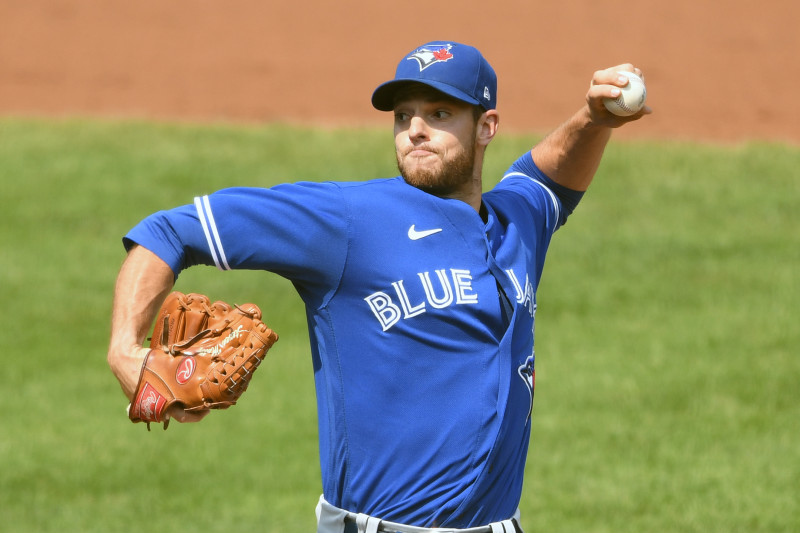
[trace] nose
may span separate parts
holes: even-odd
[[[408,133],[409,137],[412,141],[417,140],[429,140],[428,125],[420,116],[415,116],[410,119]]]

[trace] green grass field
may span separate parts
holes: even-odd
[[[613,142],[589,194],[553,242],[540,292],[537,331],[537,390],[532,441],[521,511],[528,532],[800,532],[800,258],[800,148],[767,144],[720,146],[679,143]],[[190,269],[179,278],[177,288],[237,302],[255,301],[282,337],[240,404],[194,425],[172,424],[167,432],[130,424],[125,415],[126,402],[105,362],[113,281],[124,255],[120,237],[142,217],[228,185],[269,186],[283,181],[362,178],[395,175],[390,131],[296,129],[286,126],[238,127],[67,120],[55,121],[0,119],[0,280],[5,326],[0,339],[5,387],[0,428],[0,532],[314,532],[314,506],[321,490],[317,453],[315,400],[304,314],[290,284],[277,276],[251,272],[220,273],[210,268]],[[494,178],[536,138],[501,134],[489,150],[486,175]]]

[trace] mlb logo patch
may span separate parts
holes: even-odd
[[[420,72],[434,64],[448,61],[455,56],[450,51],[453,45],[447,44],[435,47],[424,47],[419,49],[406,58],[409,60],[415,60],[419,63]]]

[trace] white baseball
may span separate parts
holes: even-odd
[[[620,89],[621,93],[616,99],[608,98],[604,98],[604,106],[612,113],[619,116],[629,116],[635,114],[641,110],[645,103],[646,99],[646,87],[644,81],[634,73],[626,71],[622,71],[619,73],[629,78],[629,83]]]

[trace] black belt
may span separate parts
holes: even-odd
[[[493,533],[493,528],[489,525],[464,529],[444,528],[424,528],[416,526],[408,526],[387,521],[382,521],[378,527],[378,531],[382,533],[405,533],[410,531],[430,529],[430,531],[444,533],[451,531],[454,533],[462,532],[469,533]],[[348,514],[345,518],[345,526],[344,533],[358,533],[358,527],[356,521],[356,515],[352,514]],[[504,533],[524,533],[516,519],[511,519],[514,529],[509,531],[504,525],[501,529]]]

